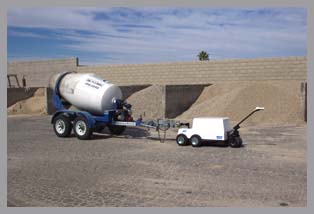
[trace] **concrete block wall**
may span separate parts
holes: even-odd
[[[282,58],[271,58],[249,59],[216,60],[208,61],[187,62],[175,63],[145,64],[106,65],[98,66],[78,66],[76,71],[84,73],[86,72],[95,73],[104,78],[118,85],[147,84],[172,85],[193,84],[208,84],[220,81],[235,81],[268,80],[306,80],[307,76],[307,61],[306,57],[286,57]]]
[[[8,107],[22,100],[27,99],[33,96],[36,90],[38,90],[38,87],[32,87],[30,88],[8,88],[7,91],[7,107]]]
[[[142,90],[152,85],[129,85],[127,86],[119,86],[119,87],[121,90],[123,96],[122,99],[125,100],[134,93],[138,91]]]
[[[49,114],[52,114],[56,112],[58,110],[54,107],[53,100],[53,90],[50,88],[46,88],[45,95],[46,95],[47,103],[47,108],[46,112]]]
[[[69,58],[67,59],[46,60],[34,61],[23,61],[8,62],[8,69],[7,74],[17,74],[18,79],[21,85],[23,76],[25,74],[26,83],[26,87],[43,87],[48,86],[49,82],[49,78],[54,74],[67,70],[71,71],[75,71],[77,67],[78,63],[78,58]]]
[[[199,85],[166,85],[165,88],[165,117],[168,118],[174,118],[181,114],[189,108],[197,99],[203,91],[205,87],[209,86],[209,84],[201,84]]]
[[[52,60],[13,62],[8,62],[8,74],[17,74],[20,81],[25,74],[27,87],[44,87],[48,85],[49,78],[54,74],[67,70],[71,71],[75,70],[84,73],[88,72],[95,73],[104,78],[118,85],[146,85],[150,84],[169,85],[198,84],[210,84],[219,81],[231,81],[270,80],[306,80],[307,76],[307,61],[306,57],[286,57],[282,58],[270,58],[248,59],[217,60],[207,61],[183,62],[151,64],[132,64],[112,65],[90,66],[78,66],[78,58],[73,58]]]
[[[307,57],[286,57],[282,58],[239,59],[187,62],[149,64],[102,65],[100,66],[78,66],[78,58],[52,60],[17,62],[8,62],[8,74],[17,74],[20,82],[24,74],[27,82],[27,87],[47,87],[49,79],[52,75],[66,70],[71,71],[95,73],[104,78],[122,87],[128,96],[134,92],[140,90],[148,85],[167,85],[168,96],[163,101],[168,108],[165,113],[169,117],[177,115],[181,110],[175,111],[168,106],[184,106],[188,107],[199,95],[203,86],[198,86],[195,93],[191,99],[183,102],[181,99],[175,99],[171,101],[172,97],[184,96],[179,89],[169,85],[175,85],[179,87],[183,87],[179,85],[194,85],[215,84],[215,82],[230,81],[256,81],[277,80],[281,81],[290,80],[300,80],[300,82],[306,82],[307,76]],[[301,105],[306,105],[306,99],[300,98]],[[51,97],[51,91],[47,91],[47,97]],[[51,99],[48,99],[48,106],[51,106]],[[137,85],[137,88],[127,86]],[[7,94],[10,99],[11,95]],[[169,95],[174,93],[174,96]]]

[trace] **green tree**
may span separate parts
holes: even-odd
[[[206,51],[202,51],[197,55],[200,61],[204,61],[209,60],[209,55]]]

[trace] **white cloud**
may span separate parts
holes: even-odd
[[[56,8],[33,8],[29,9],[15,9],[9,10],[8,15],[8,25],[14,27],[42,28],[53,29],[63,29],[88,30],[95,31],[93,30],[108,28],[110,31],[111,26],[103,22],[97,22],[93,20],[92,12],[94,11],[76,9]]]
[[[205,9],[164,9],[148,8],[135,10],[124,8],[105,9],[91,8],[81,8],[67,9],[63,8],[43,9],[16,9],[8,11],[8,27],[41,28],[53,30],[58,36],[52,39],[71,41],[61,47],[71,50],[88,53],[97,53],[101,56],[106,55],[112,56],[105,62],[110,63],[135,63],[169,61],[177,61],[196,60],[197,53],[201,50],[205,50],[213,54],[214,58],[260,57],[294,55],[306,54],[306,10],[294,9],[272,9],[256,10],[252,9],[248,11],[235,9],[230,10],[218,9],[209,10]],[[31,32],[27,35],[24,31],[24,36],[37,36]],[[17,37],[19,32],[14,32]],[[84,61],[92,61],[91,58]]]
[[[39,39],[49,38],[49,37],[42,35],[31,32],[24,32],[13,30],[9,30],[8,33],[9,36],[22,37],[41,38]]]

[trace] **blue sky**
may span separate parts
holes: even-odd
[[[7,34],[8,42],[8,60],[33,60],[72,57],[79,57],[80,64],[114,64],[147,63],[190,61],[196,61],[198,53],[203,50],[208,52],[212,60],[232,58],[282,57],[287,56],[307,56],[307,11],[303,8],[176,8],[16,8],[8,10],[7,16],[8,24]]]

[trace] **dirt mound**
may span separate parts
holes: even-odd
[[[207,116],[210,117],[229,117],[234,122],[238,122],[253,109],[257,106],[264,106],[266,111],[257,113],[246,121],[243,125],[247,124],[273,123],[271,124],[290,123],[302,123],[303,119],[300,96],[299,98],[300,85],[300,81],[287,81],[285,82],[271,81],[265,82],[241,82],[217,83],[206,88],[204,90],[195,103],[186,111],[177,117],[177,119],[186,120],[190,120],[195,117]]]
[[[133,116],[135,120],[136,119],[142,115],[143,119],[165,118],[164,117],[165,107],[164,98],[165,88],[164,86],[154,85],[139,91],[131,95],[126,101],[132,105]]]
[[[38,88],[34,93],[34,95],[32,96],[36,97],[41,96],[45,96],[45,88]]]
[[[46,101],[45,92],[43,88],[39,88],[39,89],[35,91],[33,96],[27,99],[23,100],[20,101],[9,107],[8,107],[7,111],[8,115],[23,114],[40,114],[38,115],[46,114]]]

